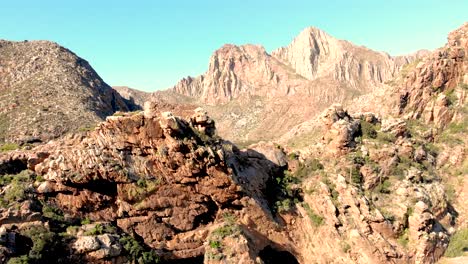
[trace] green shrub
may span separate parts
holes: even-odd
[[[7,263],[8,264],[27,264],[31,262],[28,256],[26,255],[21,255],[23,256],[11,258]]]
[[[465,229],[458,230],[451,238],[445,254],[446,257],[457,257],[466,255],[466,253],[468,249],[468,228],[463,228]]]
[[[9,185],[5,190],[3,196],[0,196],[0,205],[4,207],[12,203],[16,202],[20,202],[28,198],[31,194],[29,191],[29,187],[32,182],[32,177],[33,173],[28,170],[24,170],[19,173],[15,175],[4,175],[0,177],[0,185],[4,186]]]
[[[2,145],[0,145],[0,152],[5,152],[14,150],[19,149],[20,146],[18,144],[14,143],[5,143]]]
[[[122,237],[119,241],[122,246],[127,253],[129,258],[133,263],[142,264],[159,263],[160,260],[158,254],[153,250],[147,250],[137,241],[132,237],[128,235]]]
[[[5,192],[4,196],[4,200],[8,203],[25,200],[27,197],[26,193],[26,189],[27,187],[25,183],[18,181],[14,179],[11,183],[9,187]]]
[[[409,232],[407,227],[398,238],[397,240],[399,244],[406,248],[409,242]]]
[[[378,132],[377,135],[376,139],[381,142],[386,143],[394,143],[396,140],[396,136],[390,133]]]
[[[46,203],[43,203],[42,212],[44,217],[57,221],[62,222],[66,219],[65,218],[62,211],[61,210]]]
[[[212,235],[221,239],[222,239],[228,236],[233,235],[239,232],[240,232],[240,227],[234,224],[226,224],[214,230],[213,229]]]
[[[99,223],[98,223],[91,229],[86,232],[85,235],[99,235],[107,233],[113,234],[111,233],[116,233],[116,229],[114,226],[107,224],[103,225]]]
[[[283,200],[278,201],[274,204],[276,205],[276,210],[281,213],[287,212],[291,210],[292,208],[293,202],[289,199],[285,199]]]
[[[221,248],[221,242],[216,240],[210,240],[209,243],[210,247],[216,249]]]
[[[375,191],[379,192],[380,193],[388,194],[392,191],[390,189],[391,187],[391,182],[388,180],[384,180],[383,182],[376,186]]]
[[[42,226],[32,226],[27,229],[22,231],[21,234],[32,239],[33,245],[28,254],[29,258],[37,260],[45,259],[49,258],[48,253],[52,251],[55,247],[59,240],[56,236],[56,234],[50,231],[46,228]]]
[[[347,253],[351,250],[351,246],[346,242],[344,242],[344,241],[340,243],[341,248],[343,253]]]
[[[356,185],[360,185],[362,182],[362,176],[358,167],[356,166],[351,166],[350,170],[351,182]]]
[[[310,207],[309,204],[305,203],[302,204],[306,212],[309,217],[309,218],[312,222],[314,226],[319,226],[323,224],[324,222],[324,218],[314,212]]]
[[[366,121],[362,120],[361,119],[360,123],[362,138],[370,138],[374,139],[377,137],[377,133],[376,126]]]
[[[90,219],[86,217],[86,218],[81,220],[81,225],[86,225],[91,223],[91,220]]]
[[[292,152],[288,154],[288,159],[291,160],[297,160],[299,158],[299,154],[296,152]]]

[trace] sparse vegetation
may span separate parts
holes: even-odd
[[[5,152],[15,150],[20,148],[20,146],[18,144],[14,143],[5,143],[1,145],[0,146],[0,152]]]
[[[297,160],[299,158],[299,154],[296,152],[292,152],[288,153],[288,159],[291,160]]]
[[[376,188],[374,190],[379,193],[388,194],[392,191],[390,190],[391,186],[391,182],[387,179],[383,181],[383,182],[376,186]]]
[[[95,127],[89,126],[83,126],[85,127],[81,127],[77,130],[80,132],[85,132],[94,131]]]
[[[375,139],[377,136],[377,131],[379,128],[375,125],[363,120],[361,120],[360,123],[361,131],[363,139],[364,138],[370,138]]]
[[[302,205],[306,211],[309,218],[312,222],[314,226],[319,226],[323,224],[324,222],[324,218],[314,212],[311,207],[307,203],[303,202]]]
[[[391,212],[384,208],[380,208],[380,211],[385,219],[388,221],[393,222],[395,221],[395,214],[394,216]]]
[[[160,185],[160,181],[159,179],[155,179],[151,180],[149,179],[141,178],[134,184],[129,185],[127,189],[126,190],[127,194],[127,198],[132,201],[140,201],[142,200],[153,192]]]
[[[157,253],[153,250],[148,250],[143,247],[139,242],[132,237],[128,235],[124,235],[119,241],[128,255],[129,258],[133,263],[142,264],[159,263],[160,259]]]
[[[319,170],[323,170],[324,166],[322,165],[318,159],[314,158],[306,161],[304,163],[300,163],[299,167],[293,176],[294,177],[298,179],[302,179],[312,175],[312,173]]]
[[[332,202],[333,202],[336,207],[338,204],[339,193],[338,192],[336,189],[336,185],[332,182],[325,176],[322,177],[322,182],[326,184],[329,189],[330,189]]]
[[[463,256],[467,255],[468,249],[468,228],[464,228],[455,232],[453,236],[451,237],[450,242],[446,251],[445,254],[446,257],[456,257]]]
[[[406,248],[408,246],[409,240],[408,228],[405,228],[403,232],[400,235],[397,240],[399,244]]]
[[[343,253],[347,253],[351,250],[351,246],[346,242],[344,241],[340,243],[341,248]]]
[[[24,200],[28,197],[30,184],[32,183],[32,172],[28,170],[24,170],[19,173],[15,175],[4,175],[0,177],[0,185],[5,185],[3,186],[9,185],[5,190],[3,197],[0,197],[0,205],[4,207],[14,202],[20,202]]]
[[[28,254],[28,258],[30,258],[34,262],[47,259],[49,256],[49,252],[51,252],[59,246],[60,240],[55,233],[52,232],[42,226],[33,226],[21,231],[21,234],[32,239],[33,245]]]
[[[390,133],[382,132],[378,132],[376,138],[379,141],[383,143],[394,143],[396,139],[395,135],[394,135]]]

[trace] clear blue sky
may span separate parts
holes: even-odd
[[[55,41],[88,60],[105,81],[111,85],[126,85],[148,91],[170,87],[182,77],[201,74],[207,69],[209,58],[213,51],[226,43],[243,44],[247,43],[262,44],[269,51],[288,44],[303,28],[310,26],[319,27],[335,37],[396,55],[408,53],[424,48],[433,49],[443,45],[448,32],[455,29],[468,19],[468,0],[443,1],[439,0],[396,0],[340,1],[286,0],[282,1],[238,0],[234,1],[212,0],[185,1],[181,0],[154,1],[132,0],[82,0],[78,1],[52,0],[0,0],[0,38],[12,40],[27,40],[43,39]]]

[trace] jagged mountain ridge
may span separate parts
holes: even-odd
[[[367,48],[358,46],[346,41],[336,39],[316,28],[307,28],[287,47],[280,48],[269,54],[259,45],[247,45],[237,46],[228,44],[215,51],[211,57],[207,72],[201,76],[184,78],[170,90],[176,93],[191,97],[194,102],[206,107],[213,117],[221,122],[219,132],[225,138],[239,142],[246,142],[276,139],[293,127],[313,117],[332,103],[344,103],[360,95],[372,92],[383,86],[385,82],[396,76],[404,65],[424,55],[426,51],[421,51],[413,55],[392,57],[385,53],[373,51]]]
[[[299,93],[310,96],[319,94],[320,82],[314,83],[309,81],[321,80],[343,88],[349,87],[361,91],[366,91],[394,77],[405,64],[415,59],[419,54],[404,56],[392,57],[385,53],[373,51],[364,47],[357,46],[347,41],[339,40],[316,28],[311,27],[304,30],[297,36],[289,46],[280,48],[268,54],[262,46],[249,44],[238,46],[228,44],[215,51],[210,59],[208,71],[201,76],[184,78],[171,89],[176,92],[189,96],[195,97],[208,104],[216,104],[228,102],[243,95],[257,95],[270,97],[292,95]]]
[[[13,141],[48,140],[62,135],[67,132],[94,125],[116,111],[125,111],[137,109],[136,105],[122,98],[118,93],[105,83],[86,61],[69,50],[49,41],[29,41],[17,42],[0,40],[0,141]]]

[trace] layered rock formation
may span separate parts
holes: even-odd
[[[54,43],[46,41],[32,41],[16,42],[0,40],[0,141],[15,141],[22,142],[42,140],[46,140],[60,136],[67,132],[92,126],[117,110],[126,111],[135,109],[135,105],[125,100],[102,80],[86,61],[80,58],[70,51]]]
[[[41,228],[49,230],[46,223],[41,224],[38,211],[51,223],[72,226],[81,219],[89,219],[94,225],[80,227],[81,232],[75,228],[67,231],[74,239],[61,245],[75,253],[62,261],[78,260],[105,263],[106,259],[138,259],[125,243],[128,239],[138,241],[149,256],[166,259],[188,259],[202,257],[205,252],[205,244],[210,233],[215,232],[224,221],[223,215],[229,214],[236,219],[244,219],[247,223],[242,234],[248,233],[250,222],[263,221],[262,228],[271,229],[274,224],[266,201],[261,193],[270,177],[278,170],[279,166],[253,151],[241,153],[232,145],[214,137],[215,129],[213,122],[202,109],[197,109],[190,122],[175,116],[169,112],[161,112],[157,105],[149,104],[145,112],[109,117],[87,136],[75,135],[38,147],[32,151],[14,152],[1,156],[0,169],[2,177],[26,168],[34,172],[36,182],[31,186],[25,182],[18,183],[21,187],[30,186],[25,195],[9,201],[9,187],[2,188],[6,195],[2,202],[8,205],[19,204],[22,209],[0,209],[0,222],[7,228],[3,232],[17,239],[30,234],[26,230]],[[270,234],[265,234],[265,238],[256,242],[251,249],[258,254],[259,248],[272,243],[268,238]],[[22,254],[17,247],[5,253],[8,259]],[[61,217],[52,217],[46,214],[47,209]],[[240,225],[240,220],[230,220],[229,225]],[[278,230],[276,239],[285,239]],[[12,243],[6,241],[6,246],[12,248]],[[229,232],[223,236],[238,234]],[[259,219],[249,220],[252,216]]]

